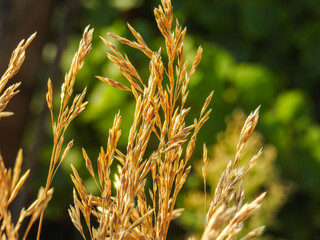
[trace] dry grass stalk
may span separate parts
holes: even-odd
[[[259,106],[254,112],[249,115],[242,129],[238,143],[235,159],[229,163],[226,170],[222,174],[216,188],[213,200],[206,216],[204,233],[202,237],[203,240],[216,239],[222,240],[223,239],[235,239],[235,237],[241,230],[243,225],[243,221],[249,217],[260,207],[262,199],[263,199],[266,193],[263,193],[250,203],[242,206],[245,194],[244,190],[242,190],[242,180],[252,168],[255,164],[257,159],[262,153],[262,149],[251,159],[248,166],[244,169],[239,166],[246,143],[250,137],[257,123],[259,115],[258,116]],[[263,228],[261,227],[247,234],[243,239],[250,239],[259,235],[262,233]]]
[[[183,61],[183,39],[187,30],[182,30],[177,20],[175,29],[171,32],[173,20],[172,6],[170,1],[162,0],[162,5],[155,9],[154,14],[160,31],[164,37],[168,59],[168,65],[164,67],[160,50],[153,52],[149,49],[141,36],[128,24],[131,31],[138,42],[128,40],[114,34],[108,34],[122,43],[142,51],[150,60],[150,76],[146,85],[127,56],[123,56],[112,43],[102,38],[113,54],[108,53],[108,58],[116,65],[130,84],[130,88],[121,83],[102,77],[97,78],[113,87],[132,92],[137,102],[132,126],[130,130],[126,155],[117,149],[117,143],[121,134],[119,129],[121,118],[119,114],[115,117],[113,126],[109,132],[109,137],[106,151],[102,148],[97,162],[98,168],[98,180],[96,177],[87,153],[83,150],[87,168],[100,190],[101,196],[93,196],[88,194],[76,169],[72,166],[73,174],[72,179],[76,189],[74,193],[75,206],[70,208],[69,214],[74,224],[85,239],[80,215],[83,215],[90,234],[90,239],[166,239],[170,221],[178,216],[182,210],[175,210],[174,206],[178,195],[190,171],[187,163],[191,156],[195,146],[197,133],[208,118],[211,110],[206,111],[213,93],[207,98],[200,114],[199,120],[195,119],[194,124],[188,126],[185,122],[185,118],[190,109],[186,109],[185,105],[188,93],[187,89],[189,81],[201,59],[202,51],[201,46],[198,50],[190,71],[186,71],[188,63]],[[234,239],[241,229],[242,222],[249,217],[258,209],[265,194],[261,195],[251,203],[242,206],[244,195],[241,186],[241,181],[254,165],[256,160],[262,151],[252,158],[248,166],[244,171],[238,167],[246,143],[253,131],[258,119],[258,108],[246,121],[240,136],[235,160],[228,165],[227,169],[223,174],[217,187],[214,199],[209,209],[205,222],[206,228],[202,239]],[[110,167],[115,157],[121,164],[115,177],[116,196],[111,196],[111,190]],[[154,133],[159,140],[157,149],[148,157],[144,157],[150,136]],[[152,201],[151,205],[147,203],[145,189],[146,175],[151,171],[153,185],[149,192]],[[263,228],[259,228],[248,234],[244,239],[249,239],[260,234]],[[204,165],[203,173],[206,180],[207,154],[204,146]],[[96,217],[99,226],[95,228],[90,221],[92,216]],[[182,144],[187,143],[184,156]],[[164,89],[164,79],[168,79],[168,83]],[[176,103],[181,98],[181,105]],[[177,64],[173,64],[177,56]]]
[[[38,219],[42,210],[46,207],[51,198],[53,193],[53,189],[49,189],[45,195],[44,193],[44,189],[40,189],[37,199],[26,209],[25,208],[21,209],[20,213],[19,218],[16,224],[12,223],[11,214],[9,210],[9,206],[15,198],[25,182],[31,170],[27,170],[21,177],[20,175],[22,163],[22,150],[19,150],[15,163],[14,170],[6,169],[1,154],[0,157],[0,223],[0,233],[1,239],[15,240],[19,238],[19,233],[20,227],[22,223],[26,218],[30,216],[30,221],[28,226],[24,234],[23,239],[27,237],[29,230],[34,222]]]
[[[53,99],[53,90],[51,80],[48,80],[48,91],[46,95],[47,104],[50,112],[53,134],[53,146],[47,178],[44,194],[45,196],[48,192],[55,174],[57,170],[67,155],[73,144],[73,140],[70,141],[61,156],[62,147],[64,142],[64,135],[72,120],[76,117],[85,109],[87,102],[84,102],[84,98],[86,93],[86,87],[81,94],[77,94],[72,101],[71,106],[67,106],[72,96],[76,76],[83,65],[85,58],[91,49],[91,45],[93,30],[88,27],[85,29],[81,42],[80,40],[79,48],[73,58],[69,72],[65,75],[65,79],[61,87],[59,115],[56,122],[54,119],[52,97]],[[41,228],[43,219],[44,209],[42,209],[38,229],[37,239],[40,239]]]
[[[9,80],[15,75],[16,75],[24,61],[25,57],[25,51],[36,35],[36,33],[35,33],[29,37],[26,41],[24,40],[21,41],[16,48],[12,53],[10,61],[7,69],[0,79],[0,118],[9,116],[13,114],[12,112],[3,112],[11,98],[19,92],[20,91],[16,89],[19,87],[20,83],[17,83],[13,84],[7,88],[3,93],[3,91]]]
[[[29,174],[29,170],[21,177],[19,178],[21,170],[22,160],[22,151],[20,150],[17,157],[13,171],[5,168],[1,155],[0,156],[0,194],[1,198],[0,207],[0,218],[1,224],[0,233],[1,239],[18,239],[18,231],[24,219],[30,216],[29,223],[22,239],[26,239],[31,228],[35,221],[40,217],[37,239],[39,240],[44,211],[53,194],[53,189],[49,187],[57,170],[71,148],[73,144],[73,140],[68,143],[61,157],[62,148],[64,141],[64,135],[71,121],[81,113],[85,108],[88,103],[83,101],[87,90],[85,88],[81,94],[76,95],[73,100],[71,106],[67,106],[73,92],[73,88],[75,81],[75,77],[83,65],[84,59],[91,49],[91,44],[93,29],[89,30],[88,26],[84,32],[83,37],[80,43],[78,52],[74,56],[69,72],[66,74],[64,82],[61,89],[60,102],[60,108],[58,118],[56,122],[54,120],[52,99],[53,97],[53,92],[51,80],[48,81],[48,91],[46,97],[47,102],[51,117],[52,123],[54,142],[46,184],[46,188],[40,188],[37,199],[33,202],[27,210],[22,209],[16,226],[11,221],[11,214],[8,208],[9,204],[13,201],[27,178]],[[0,92],[3,90],[9,79],[17,73],[25,57],[25,50],[35,36],[34,33],[26,42],[22,41],[20,43],[13,53],[7,70],[2,77],[0,81]],[[2,112],[11,98],[19,91],[15,91],[20,84],[14,84],[5,91],[0,98],[0,118],[12,114],[7,112]]]
[[[30,171],[25,172],[21,178],[20,176],[22,160],[22,151],[20,150],[18,155],[16,159],[15,165],[13,171],[5,168],[2,156],[0,154],[0,202],[0,220],[1,222],[0,235],[2,239],[16,239],[18,236],[19,225],[17,229],[11,221],[11,214],[8,208],[10,204],[14,199],[26,180],[28,176]]]
[[[19,238],[19,231],[22,223],[26,217],[30,217],[30,223],[27,230],[25,231],[23,239],[25,239],[32,224],[39,216],[41,211],[45,208],[53,193],[53,189],[49,189],[45,196],[43,189],[40,189],[38,197],[30,206],[27,210],[23,208],[20,212],[19,218],[16,224],[13,223],[9,206],[15,198],[29,176],[30,170],[28,170],[20,177],[23,159],[22,150],[19,150],[15,162],[13,170],[5,167],[3,159],[0,153],[0,235],[1,239],[15,240]],[[0,83],[0,93],[2,92],[10,78],[12,78],[19,70],[25,58],[25,53],[26,49],[34,38],[36,34],[32,34],[27,41],[22,40],[13,52],[7,69],[1,78]],[[13,96],[18,93],[17,89],[20,84],[19,82],[8,87],[0,97],[0,118],[9,116],[13,114],[9,112],[3,112],[8,103]]]
[[[173,15],[171,1],[163,0],[162,5],[155,9],[154,13],[158,26],[165,40],[168,65],[165,67],[162,61],[161,51],[153,51],[149,49],[140,34],[128,25],[137,42],[128,40],[113,34],[107,34],[124,44],[142,51],[150,60],[150,74],[147,84],[142,79],[127,56],[123,56],[112,43],[102,38],[112,53],[108,53],[108,57],[119,69],[131,86],[127,87],[123,84],[104,77],[97,78],[113,87],[132,92],[136,100],[136,105],[133,122],[130,130],[126,154],[116,148],[121,133],[120,128],[121,114],[116,115],[113,126],[109,132],[109,137],[106,150],[101,149],[97,162],[98,176],[93,171],[91,161],[84,150],[83,153],[88,170],[95,180],[100,191],[100,196],[93,196],[88,194],[76,169],[72,167],[73,173],[72,180],[78,193],[74,195],[75,206],[70,208],[69,214],[74,224],[81,234],[85,238],[80,219],[80,212],[84,217],[91,239],[166,239],[170,221],[180,215],[182,209],[174,209],[177,196],[185,182],[191,168],[187,164],[194,150],[197,134],[202,126],[206,122],[211,111],[207,109],[212,97],[212,92],[208,97],[201,111],[199,119],[195,119],[193,124],[189,125],[185,124],[185,118],[191,108],[184,108],[188,94],[187,89],[191,77],[200,61],[203,50],[200,46],[189,72],[187,68],[188,64],[183,58],[183,41],[186,31],[180,27],[178,21],[172,31]],[[111,197],[111,186],[110,167],[114,158],[118,159],[121,165],[115,178],[116,195]],[[158,138],[158,147],[148,156],[144,156],[152,133]],[[149,192],[152,202],[148,203],[145,189],[146,177],[150,173],[154,182]],[[90,220],[93,215],[100,226],[94,227]],[[186,149],[182,146],[186,142]],[[163,87],[168,81],[167,87]]]

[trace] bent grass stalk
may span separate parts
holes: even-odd
[[[93,31],[87,27],[84,32],[83,37],[80,43],[78,52],[74,56],[69,72],[66,74],[64,83],[62,84],[60,98],[60,108],[58,117],[56,122],[54,121],[52,100],[53,96],[52,84],[50,78],[48,82],[48,90],[46,98],[51,117],[54,142],[46,184],[45,188],[40,187],[37,199],[33,202],[27,210],[23,208],[20,213],[18,221],[15,226],[11,221],[11,214],[8,207],[17,195],[19,191],[29,175],[30,170],[27,170],[25,174],[19,178],[22,164],[22,149],[18,153],[13,171],[5,168],[1,154],[0,156],[0,193],[1,197],[0,212],[0,220],[1,222],[0,235],[2,239],[18,239],[18,232],[23,221],[26,217],[30,216],[29,223],[25,231],[22,240],[26,239],[31,228],[35,221],[40,217],[38,229],[37,239],[40,239],[41,228],[45,209],[53,194],[53,190],[50,186],[57,170],[67,155],[73,144],[73,140],[68,143],[60,159],[59,159],[64,141],[64,135],[72,120],[80,114],[85,108],[88,103],[83,101],[87,90],[85,88],[82,93],[75,96],[70,106],[67,105],[72,95],[76,76],[83,64],[85,58],[91,49],[91,43]],[[0,93],[3,91],[9,79],[13,77],[19,70],[25,58],[25,50],[37,34],[33,34],[27,41],[22,40],[13,52],[7,69],[0,80]],[[12,115],[13,113],[3,111],[12,97],[18,93],[17,89],[20,83],[9,86],[0,97],[0,118]],[[5,229],[5,235],[3,232]]]
[[[235,158],[234,160],[229,162],[226,170],[222,174],[217,185],[212,202],[211,203],[205,219],[205,229],[201,240],[218,239],[216,240],[227,239],[232,239],[241,231],[244,221],[254,213],[260,206],[262,201],[266,194],[267,193],[263,193],[250,203],[242,205],[245,196],[245,192],[242,188],[242,182],[244,178],[254,166],[258,158],[262,153],[262,149],[254,156],[251,159],[248,165],[245,169],[239,166],[244,150],[246,143],[252,134],[257,123],[259,115],[258,115],[260,106],[255,111],[250,114],[246,120],[242,129],[238,143]],[[254,230],[245,236],[243,239],[250,239],[262,234],[263,226]]]
[[[13,170],[5,167],[3,159],[0,153],[0,224],[1,222],[0,231],[1,239],[17,240],[19,236],[19,232],[21,225],[25,218],[30,216],[30,220],[28,228],[38,219],[40,213],[47,205],[51,198],[53,193],[53,189],[49,189],[44,195],[44,189],[40,187],[37,199],[26,209],[22,207],[18,220],[16,224],[13,223],[9,206],[16,197],[29,175],[30,171],[29,169],[20,177],[23,158],[22,150],[20,149],[17,156]],[[25,52],[27,48],[36,35],[36,32],[27,39],[27,41],[23,40],[19,43],[17,47],[13,52],[7,69],[0,79],[0,94],[3,90],[8,82],[19,70],[25,58]],[[11,98],[19,92],[17,89],[20,84],[19,82],[8,87],[0,97],[0,118],[10,116],[14,113],[3,111],[6,107]],[[24,232],[24,240],[28,233],[28,229]]]
[[[25,59],[25,51],[36,35],[36,32],[29,37],[26,41],[24,40],[21,41],[16,48],[12,53],[8,66],[5,72],[1,77],[0,82],[0,119],[3,117],[7,117],[12,115],[14,113],[10,112],[3,112],[11,98],[19,92],[18,88],[21,82],[13,84],[6,89],[3,94],[2,92],[10,79],[15,75],[17,74],[19,70]]]
[[[83,102],[86,92],[86,87],[82,93],[75,96],[70,107],[68,105],[70,98],[71,98],[76,77],[82,66],[85,58],[91,49],[91,45],[93,30],[88,27],[84,31],[82,40],[80,41],[79,48],[74,57],[69,71],[66,75],[63,83],[61,87],[59,116],[58,114],[57,121],[54,121],[52,97],[53,99],[53,92],[51,80],[48,80],[48,91],[46,95],[47,104],[49,109],[51,118],[54,143],[53,141],[53,146],[47,178],[45,190],[45,195],[49,189],[55,174],[57,170],[67,155],[73,144],[73,140],[70,141],[64,151],[59,161],[64,141],[64,135],[72,120],[80,114],[85,108],[88,102]],[[38,227],[37,240],[40,239],[41,230],[44,212],[44,208],[41,212],[40,219]]]

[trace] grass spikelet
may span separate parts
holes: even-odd
[[[116,82],[108,78],[104,78],[99,76],[96,76],[97,78],[103,82],[104,82],[110,85],[111,86],[116,87],[114,88],[119,88],[119,89],[127,91],[131,91],[132,90],[126,87],[122,84],[118,82]]]
[[[206,190],[207,183],[206,185],[207,174],[207,170],[208,160],[207,148],[205,144],[203,146],[203,164],[202,171],[204,182],[204,211],[206,214],[207,209],[206,202],[207,195],[206,194],[207,191]]]
[[[30,171],[31,170],[27,170],[24,175],[20,178],[18,182],[15,186],[11,193],[10,197],[8,201],[8,203],[9,205],[16,196],[24,183],[29,175]]]
[[[22,153],[22,149],[21,148],[18,152],[17,158],[16,158],[14,167],[13,171],[12,182],[11,189],[13,189],[16,185],[16,184],[18,181],[18,179],[20,175],[23,159]]]

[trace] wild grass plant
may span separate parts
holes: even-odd
[[[29,174],[30,170],[27,170],[25,174],[19,178],[22,164],[22,150],[19,151],[15,163],[14,170],[6,169],[0,154],[0,193],[1,198],[0,211],[0,219],[1,223],[0,234],[2,239],[19,239],[19,230],[21,225],[25,218],[30,216],[28,225],[24,232],[22,239],[26,239],[31,228],[35,221],[39,218],[38,234],[37,239],[40,239],[41,229],[44,211],[53,194],[53,189],[51,185],[53,178],[57,170],[69,151],[73,144],[73,140],[68,143],[62,155],[61,154],[63,147],[64,139],[64,135],[71,121],[83,111],[88,102],[83,102],[86,91],[86,89],[80,94],[76,95],[72,101],[72,105],[68,104],[72,95],[76,76],[83,64],[85,56],[88,54],[91,48],[91,43],[93,31],[86,28],[82,39],[80,43],[78,52],[75,55],[69,71],[66,75],[61,88],[60,101],[60,108],[57,120],[54,120],[52,99],[53,95],[52,84],[50,78],[48,81],[48,90],[46,98],[51,117],[53,134],[53,147],[50,161],[50,165],[45,186],[39,189],[39,193],[36,200],[25,210],[25,208],[21,209],[20,215],[16,224],[12,223],[11,214],[9,207],[10,203],[14,200]],[[35,33],[26,41],[21,41],[17,48],[13,52],[8,68],[1,79],[0,86],[2,91],[10,78],[11,78],[17,73],[23,62],[25,57],[25,50],[35,36]],[[3,111],[11,98],[18,93],[17,87],[20,83],[8,87],[0,97],[1,117],[11,116],[13,113]]]
[[[186,32],[173,17],[173,9],[170,0],[162,0],[158,8],[155,8],[154,13],[157,25],[164,38],[165,49],[151,50],[137,31],[127,24],[136,41],[129,40],[112,33],[107,34],[121,43],[141,51],[149,60],[149,79],[143,79],[127,56],[123,54],[108,40],[101,38],[110,51],[107,56],[118,68],[129,84],[119,83],[107,77],[96,77],[111,86],[132,93],[136,102],[133,121],[129,134],[126,151],[122,151],[116,147],[121,134],[121,116],[120,112],[115,116],[113,126],[110,128],[107,145],[101,148],[97,161],[93,164],[85,149],[82,150],[86,167],[100,192],[97,196],[88,192],[76,168],[71,165],[72,173],[71,178],[75,188],[73,192],[74,204],[68,209],[71,220],[84,239],[166,239],[171,221],[179,216],[183,210],[175,208],[176,199],[191,170],[189,162],[194,151],[198,133],[208,119],[211,111],[208,107],[213,96],[213,92],[206,98],[197,118],[190,124],[186,123],[186,117],[191,108],[187,106],[188,86],[201,59],[203,50],[200,46],[190,67],[184,59],[184,47],[183,42]],[[19,179],[23,153],[19,152],[14,170],[6,169],[1,158],[0,173],[1,198],[0,211],[1,228],[0,233],[2,239],[19,239],[20,234],[25,240],[32,226],[39,218],[37,239],[40,239],[43,219],[45,209],[53,194],[51,184],[56,172],[68,153],[73,144],[71,140],[64,148],[64,135],[72,120],[84,110],[88,102],[84,101],[86,90],[72,98],[73,88],[76,76],[90,50],[93,31],[86,28],[78,50],[74,57],[70,68],[61,87],[59,113],[54,115],[52,82],[49,78],[46,98],[51,118],[53,135],[53,146],[45,188],[40,188],[37,200],[26,210],[22,208],[18,223],[12,223],[9,205],[17,195],[28,175],[29,170]],[[259,107],[246,120],[240,134],[234,159],[228,165],[219,180],[211,203],[207,209],[205,205],[203,210],[207,211],[202,239],[235,239],[243,227],[243,222],[253,214],[260,206],[265,194],[263,193],[249,203],[243,204],[245,193],[242,187],[242,181],[254,166],[262,151],[258,151],[245,168],[240,167],[245,145],[253,132],[259,117]],[[11,76],[17,72],[24,58],[24,52],[34,35],[26,43],[22,42],[14,52],[7,71],[1,79],[1,92]],[[1,117],[9,116],[11,114],[2,111],[11,97],[17,93],[15,85],[11,85],[0,98]],[[203,165],[204,182],[206,186],[208,160],[206,148],[204,144]],[[258,227],[241,239],[251,239],[261,234],[264,227]],[[19,232],[20,224],[29,216],[29,222],[23,234]],[[150,153],[146,151],[149,146],[151,137],[157,144]],[[113,161],[117,161],[118,171],[114,173],[110,171]],[[149,178],[152,182],[149,189],[146,184]],[[207,201],[205,195],[203,201]]]
[[[280,180],[278,172],[274,164],[277,156],[277,151],[273,145],[269,144],[264,146],[264,150],[259,158],[259,162],[247,175],[242,187],[246,192],[246,199],[252,199],[262,189],[268,192],[259,211],[254,214],[243,226],[243,231],[246,232],[250,229],[263,224],[270,225],[275,221],[275,217],[278,212],[286,201],[292,188],[289,184],[286,184]],[[208,194],[212,194],[219,181],[219,177],[226,168],[228,164],[228,159],[232,159],[236,152],[236,148],[243,123],[245,122],[246,116],[242,110],[236,108],[226,120],[226,131],[218,133],[216,143],[208,148],[208,160],[206,163],[206,180],[205,189],[208,185]],[[183,225],[199,234],[202,233],[204,227],[201,221],[203,218],[203,204],[209,204],[208,198],[206,203],[197,199],[205,199],[205,193],[199,189],[193,189],[183,194],[183,204],[188,211],[188,217],[180,219]],[[263,145],[264,139],[260,132],[254,131],[246,144],[246,149],[243,155],[243,159],[240,165],[244,166],[248,165],[251,158]],[[203,174],[203,163],[199,160],[193,164],[195,170],[200,179]],[[265,234],[258,239],[274,239],[266,234]]]

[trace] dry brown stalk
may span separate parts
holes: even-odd
[[[70,208],[69,214],[74,224],[81,234],[85,238],[80,218],[80,212],[83,216],[88,228],[91,239],[166,239],[170,221],[180,215],[182,209],[173,209],[179,192],[184,184],[191,169],[187,164],[195,148],[196,136],[200,129],[207,120],[211,111],[207,109],[212,97],[212,93],[207,98],[201,111],[199,119],[195,119],[193,124],[189,125],[185,124],[185,118],[191,108],[185,108],[188,84],[202,56],[202,47],[198,49],[190,70],[187,70],[188,63],[183,59],[183,41],[186,31],[180,27],[178,21],[172,31],[173,15],[171,1],[163,0],[162,5],[155,9],[154,13],[158,27],[165,39],[167,56],[169,60],[166,68],[162,60],[161,51],[154,51],[150,50],[141,36],[129,24],[128,27],[138,42],[131,41],[111,33],[107,34],[120,42],[142,51],[150,60],[149,69],[151,73],[146,84],[127,56],[123,56],[112,43],[102,38],[103,41],[112,53],[108,53],[108,57],[119,69],[131,86],[127,87],[123,84],[104,77],[96,77],[113,87],[132,92],[136,101],[136,105],[133,122],[129,134],[127,149],[125,154],[117,149],[117,143],[121,133],[120,128],[121,114],[116,115],[113,126],[109,132],[109,136],[106,151],[102,147],[97,161],[98,173],[97,180],[90,159],[84,149],[83,153],[87,168],[100,190],[100,196],[93,196],[88,194],[76,169],[72,167],[73,173],[72,180],[78,193],[74,195],[75,206]],[[116,195],[111,197],[111,188],[110,167],[114,158],[118,159],[121,165],[115,178]],[[149,140],[153,133],[158,139],[158,146],[149,156],[145,156]],[[152,177],[153,185],[149,192],[152,202],[148,204],[145,189],[146,178],[149,173]],[[94,216],[100,226],[94,227],[89,219]],[[187,142],[185,150],[182,145]],[[168,82],[167,87],[163,86]]]
[[[5,167],[1,154],[0,155],[0,235],[1,239],[15,240],[18,239],[20,227],[26,217],[30,217],[30,222],[27,229],[24,234],[24,240],[26,237],[29,229],[34,221],[36,221],[39,216],[41,211],[46,207],[53,193],[53,189],[49,189],[46,195],[44,194],[44,190],[40,189],[37,199],[33,202],[27,210],[23,208],[20,212],[19,218],[16,224],[13,223],[9,206],[16,197],[19,191],[29,176],[30,170],[28,170],[20,177],[23,158],[22,150],[20,149],[16,158],[13,170]],[[7,69],[0,80],[0,93],[3,91],[9,79],[13,77],[19,70],[25,58],[25,53],[26,49],[34,38],[36,34],[32,34],[27,41],[22,40],[13,52]],[[13,113],[3,111],[12,97],[19,92],[17,89],[20,84],[19,82],[8,87],[0,97],[0,118],[12,115]]]
[[[13,222],[12,224],[11,214],[8,208],[10,204],[14,199],[26,180],[29,174],[30,170],[26,171],[20,178],[20,176],[22,161],[22,151],[20,150],[16,159],[15,165],[13,171],[10,169],[6,169],[1,154],[0,157],[0,202],[0,219],[1,225],[0,232],[0,236],[5,239],[17,239],[18,235],[19,225],[18,223],[15,228]],[[23,212],[20,221],[22,222],[25,214]]]
[[[13,201],[16,196],[29,175],[29,169],[21,178],[20,176],[22,161],[22,150],[19,151],[13,171],[5,168],[1,155],[0,156],[0,194],[1,198],[0,207],[0,218],[1,224],[0,233],[1,239],[18,239],[18,232],[22,222],[26,217],[30,216],[29,223],[22,239],[26,239],[31,228],[35,221],[40,217],[37,239],[39,240],[44,211],[53,194],[53,190],[50,186],[56,171],[73,145],[73,140],[69,142],[60,159],[59,159],[64,141],[64,135],[71,121],[85,109],[87,102],[83,102],[86,92],[85,88],[82,93],[75,96],[70,107],[68,104],[72,94],[76,76],[83,64],[84,59],[91,49],[91,43],[93,31],[87,27],[84,32],[78,51],[75,55],[69,71],[66,75],[65,80],[61,88],[60,103],[60,109],[57,122],[54,121],[52,100],[53,96],[52,84],[50,78],[48,82],[48,91],[46,96],[47,102],[51,117],[52,123],[54,141],[53,148],[47,180],[45,188],[40,188],[37,199],[33,202],[27,210],[22,209],[16,226],[11,221],[11,214],[8,208],[9,204]],[[25,57],[25,50],[35,36],[35,33],[25,42],[23,39],[13,53],[8,68],[0,80],[0,92],[3,90],[9,79],[17,73]],[[0,118],[12,114],[7,112],[2,112],[11,98],[19,91],[15,91],[20,84],[14,84],[5,91],[0,98]]]
[[[259,208],[266,193],[263,193],[250,203],[242,206],[245,194],[244,190],[242,190],[242,180],[252,168],[255,164],[257,159],[262,153],[262,149],[251,159],[248,166],[244,169],[238,166],[242,157],[246,142],[247,142],[253,132],[258,120],[259,106],[255,111],[251,113],[245,122],[241,132],[237,147],[235,159],[229,163],[226,170],[222,174],[216,188],[213,200],[206,215],[205,226],[205,230],[202,239],[205,240],[215,239],[219,240],[226,239],[235,239],[235,237],[241,230],[243,225],[243,221],[249,217]],[[263,226],[246,235],[243,239],[250,239],[262,234]]]
[[[65,78],[61,88],[59,114],[56,122],[54,119],[53,108],[52,98],[53,100],[53,90],[51,80],[48,80],[48,91],[46,95],[47,104],[49,109],[52,123],[53,135],[53,148],[51,156],[44,196],[48,193],[50,187],[55,174],[61,164],[62,163],[73,144],[73,140],[70,141],[64,151],[60,159],[59,159],[64,141],[64,135],[72,120],[76,117],[85,109],[87,102],[84,102],[84,98],[86,93],[86,87],[81,94],[77,94],[72,101],[71,107],[68,104],[72,95],[76,76],[83,65],[85,58],[91,49],[91,45],[93,30],[88,27],[85,29],[81,42],[80,40],[79,48],[74,57],[69,71],[65,76]],[[37,240],[39,240],[41,231],[44,209],[42,209],[38,229]]]
[[[8,82],[19,70],[24,61],[25,57],[25,51],[36,35],[36,32],[29,37],[26,41],[24,40],[21,41],[16,48],[12,53],[11,58],[9,62],[8,67],[4,74],[2,76],[0,80],[0,118],[9,116],[13,114],[12,112],[3,112],[11,98],[19,92],[18,88],[21,82],[13,84],[7,88],[3,93],[3,91],[5,87]]]

